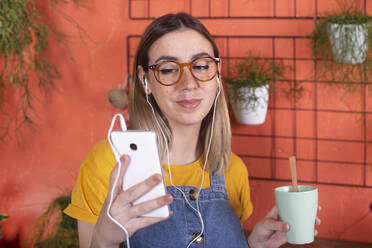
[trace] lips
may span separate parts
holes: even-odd
[[[193,109],[199,106],[202,100],[200,99],[184,99],[186,100],[177,101],[177,104],[184,108],[189,109]]]

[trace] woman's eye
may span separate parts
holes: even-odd
[[[195,70],[208,70],[209,66],[207,65],[194,65],[193,68]]]
[[[169,68],[164,68],[159,70],[160,73],[165,75],[168,74],[176,73],[178,71],[177,69]]]

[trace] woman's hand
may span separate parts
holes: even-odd
[[[140,197],[161,182],[161,174],[155,174],[144,181],[132,187],[125,191],[122,191],[123,177],[128,167],[130,161],[129,157],[124,155],[121,159],[122,168],[119,177],[118,182],[114,190],[112,203],[110,211],[111,216],[127,229],[130,236],[139,229],[167,219],[165,218],[139,217],[142,215],[156,209],[169,204],[174,200],[170,194],[133,206],[132,202]],[[107,215],[107,210],[110,200],[112,188],[118,172],[118,166],[117,164],[111,173],[110,180],[110,185],[107,197],[103,205],[96,224],[94,228],[91,243],[91,247],[118,247],[119,244],[126,240],[126,236],[122,229],[109,219]]]
[[[275,248],[279,247],[287,242],[286,236],[286,232],[289,231],[289,226],[286,222],[279,221],[279,216],[278,209],[275,205],[266,216],[266,217],[255,225],[251,233],[248,238],[248,243],[250,248]]]
[[[288,224],[279,220],[279,215],[277,206],[274,206],[266,216],[266,217],[255,225],[252,232],[248,238],[248,243],[250,248],[277,248],[286,243],[287,241],[286,236],[286,232],[289,231],[290,227]],[[317,225],[321,225],[321,221],[317,216],[315,223]],[[318,211],[320,211],[322,207],[318,206]],[[318,231],[315,229],[315,236],[317,235]]]

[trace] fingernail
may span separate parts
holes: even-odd
[[[286,230],[287,232],[291,229],[290,228],[289,224],[286,224]]]
[[[318,217],[317,219],[318,225],[322,224],[321,223],[321,221]]]
[[[121,156],[120,160],[122,161],[120,162],[125,162],[127,160],[128,156],[127,155],[123,155],[124,156]]]
[[[162,178],[160,174],[154,174],[152,177],[153,181],[156,182],[160,182]]]

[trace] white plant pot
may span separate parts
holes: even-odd
[[[252,88],[244,87],[238,90],[238,94],[243,96],[244,94],[244,99],[250,99],[254,92],[257,97],[258,97],[257,101],[253,102],[248,100],[238,100],[234,99],[231,88],[228,86],[228,91],[233,111],[235,118],[239,123],[244,124],[253,125],[257,125],[261,124],[265,122],[268,106],[269,95],[268,91],[269,87],[268,85],[257,88]]]
[[[331,45],[334,58],[336,62],[347,64],[357,64],[365,62],[368,45],[368,35],[370,27],[370,22],[362,24],[339,24],[327,23],[327,27],[328,37]]]

